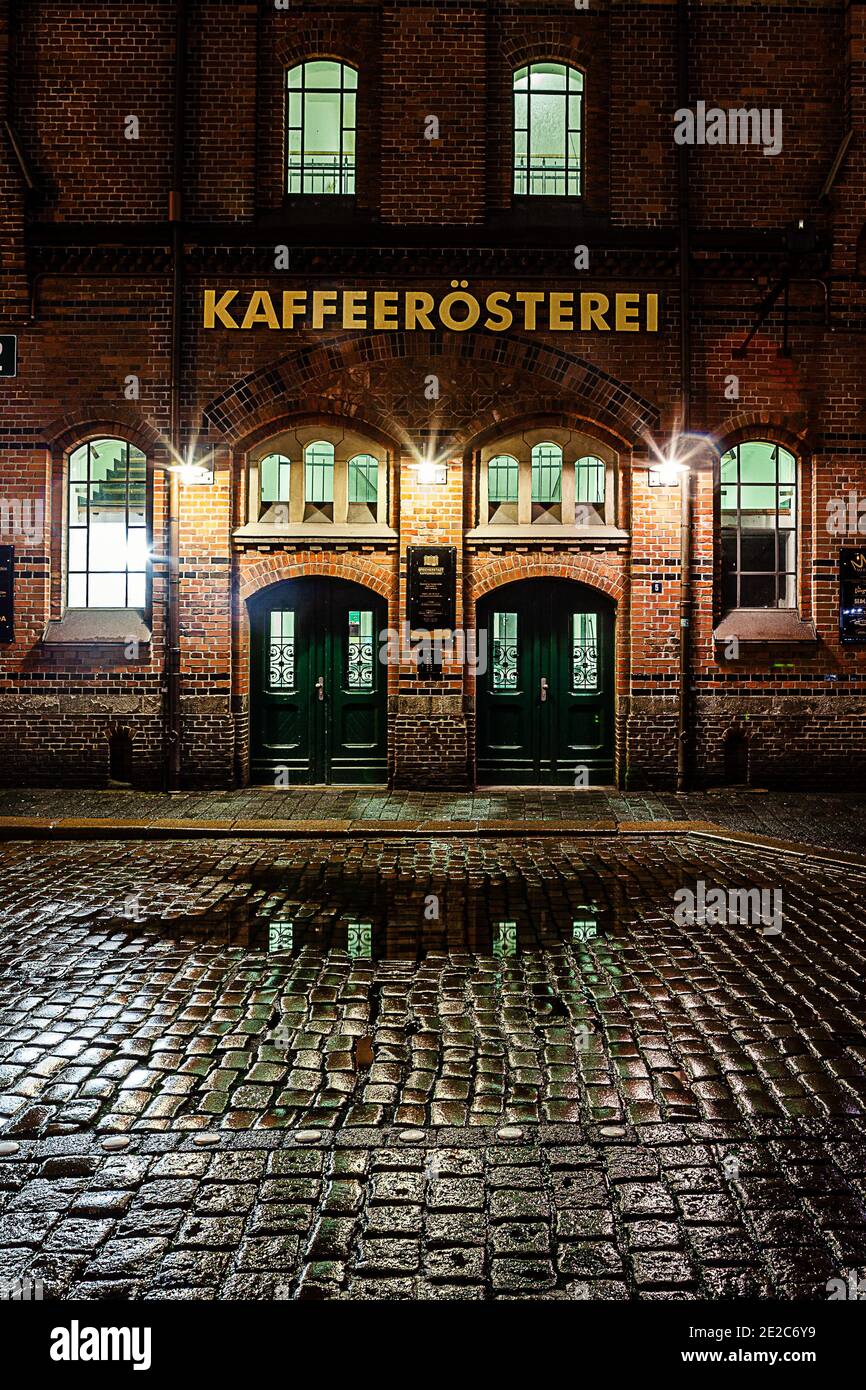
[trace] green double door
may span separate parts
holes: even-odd
[[[567,580],[529,580],[506,585],[487,596],[479,605],[478,624],[486,652],[486,669],[477,684],[477,779],[479,784],[598,785],[614,782],[614,605],[595,590]]]
[[[385,601],[363,587],[342,580],[303,578],[269,588],[250,602],[251,638],[251,781],[280,785],[334,783],[385,783],[387,778],[386,746],[387,695],[385,666],[379,661],[380,633],[388,624]]]

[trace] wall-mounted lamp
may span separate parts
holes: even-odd
[[[682,475],[687,469],[687,465],[673,461],[665,460],[657,466],[648,470],[648,486],[653,487],[672,487],[678,485]]]
[[[425,461],[414,466],[418,480],[422,486],[441,485],[447,484],[447,464],[441,464],[430,461]]]
[[[204,486],[214,484],[214,468],[203,465],[186,463],[181,465],[171,466],[168,471],[177,473],[182,484],[186,486]]]

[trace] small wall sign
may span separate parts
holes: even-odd
[[[441,546],[409,546],[407,553],[408,600],[408,620],[410,629],[434,630],[439,629],[453,630],[456,620],[456,548]]]
[[[13,378],[17,376],[17,353],[18,341],[16,335],[0,335],[0,378]]]
[[[1,545],[0,550],[0,644],[14,642],[13,601],[14,575],[14,548],[9,545]]]
[[[854,547],[843,547],[840,551],[840,641],[846,645],[866,645],[866,546]]]

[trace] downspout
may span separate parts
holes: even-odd
[[[169,434],[173,465],[182,458],[181,409],[183,285],[183,258],[182,197],[184,142],[184,110],[186,82],[187,0],[176,0],[173,120],[173,161],[168,213],[171,235],[172,264]],[[180,476],[174,467],[169,474],[167,529],[166,680],[166,790],[179,790],[181,777],[182,731],[180,701],[181,670],[180,633]]]
[[[686,467],[680,476],[680,581],[677,746],[677,791],[685,791],[688,777],[688,748],[690,740],[689,707],[691,593],[691,468]],[[680,351],[681,432],[687,436],[691,427],[690,394],[691,372],[690,299],[690,267],[688,177],[688,145],[677,145]],[[677,0],[677,109],[687,108],[689,100],[689,0]]]

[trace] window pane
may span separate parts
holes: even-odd
[[[776,572],[776,554],[775,531],[757,532],[743,530],[741,537],[741,567],[743,571]]]
[[[70,574],[68,578],[67,593],[67,603],[70,608],[79,608],[87,606],[87,574]]]
[[[129,530],[127,540],[127,568],[132,572],[142,572],[146,570],[148,555],[148,539],[146,530],[143,526]]]
[[[88,490],[86,485],[75,483],[70,486],[69,493],[69,524],[70,528],[87,525],[87,508]]]
[[[333,501],[334,447],[326,441],[319,441],[307,446],[305,450],[305,498],[307,502],[320,503],[328,503]]]
[[[95,574],[91,571],[88,588],[88,607],[116,607],[121,608],[127,606],[126,573],[104,574]]]
[[[557,445],[547,443],[534,446],[532,450],[532,501],[546,504],[560,502],[561,495],[562,449]]]
[[[491,663],[492,675],[492,689],[497,690],[516,690],[518,684],[517,613],[497,612],[493,614]]]
[[[87,530],[83,527],[70,530],[68,540],[68,566],[70,573],[86,571],[87,559]]]
[[[776,586],[775,575],[752,575],[742,574],[740,578],[740,595],[739,606],[743,608],[776,607]]]
[[[737,450],[731,450],[722,456],[720,463],[720,478],[722,483],[730,482],[735,484],[738,479]]]
[[[589,503],[598,504],[603,503],[605,491],[605,463],[596,456],[586,456],[577,460],[575,464],[575,499],[577,503]]]
[[[349,690],[373,690],[373,611],[357,610],[350,610],[348,614],[348,646],[346,683]]]
[[[307,62],[304,66],[304,82],[307,87],[328,88],[338,88],[341,84],[341,64],[335,61],[323,60]]]
[[[796,500],[795,488],[790,486],[779,487],[778,500],[778,523],[781,528],[793,528],[796,524],[795,506]]]
[[[293,610],[273,610],[270,615],[270,625],[268,659],[269,683],[270,689],[293,689],[295,674],[295,616]]]
[[[262,459],[259,464],[261,501],[267,503],[288,502],[290,498],[290,461],[286,456],[279,454],[271,454]]]
[[[776,465],[777,447],[769,442],[750,441],[739,446],[740,464],[740,481],[747,483],[766,482],[776,484]]]
[[[375,506],[378,493],[378,461],[374,456],[364,454],[350,460],[348,467],[348,503],[365,503]]]
[[[128,607],[135,608],[144,608],[146,604],[146,575],[142,573],[128,574],[127,598],[126,602]]]
[[[112,514],[92,509],[91,514],[89,562],[90,571],[104,572],[125,570],[127,565],[127,537],[125,520],[117,521]]]
[[[596,691],[598,687],[598,662],[597,625],[598,615],[594,613],[573,613],[572,653],[572,688],[576,691]]]
[[[69,476],[70,482],[87,480],[88,454],[88,446],[84,445],[71,453],[69,461]]]
[[[509,455],[500,455],[490,459],[488,466],[488,500],[495,503],[516,502],[518,498],[518,486],[519,466],[516,458]]]

